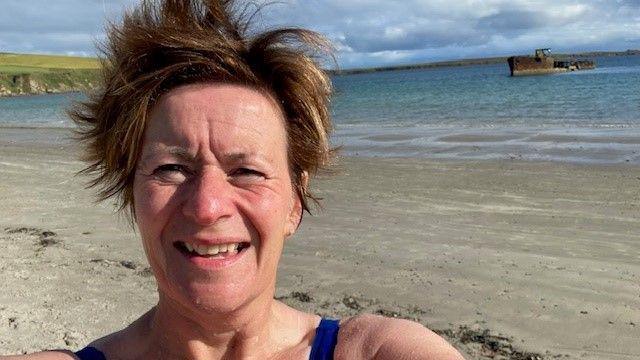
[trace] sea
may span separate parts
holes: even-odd
[[[335,127],[331,142],[345,155],[372,157],[415,157],[445,159],[486,160],[497,159],[606,164],[640,164],[640,56],[596,57],[597,68],[593,70],[527,77],[510,77],[507,64],[483,65],[337,75],[332,77],[335,94],[332,101],[332,111]],[[41,132],[45,129],[70,128],[74,126],[64,112],[72,102],[82,99],[82,93],[0,98],[0,135],[19,137],[17,133]]]

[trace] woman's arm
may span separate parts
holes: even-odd
[[[405,359],[409,360],[459,360],[463,359],[459,352],[438,335],[418,323],[411,321],[366,314],[351,318],[345,321],[340,330],[338,340],[338,345],[336,349],[336,359],[399,360]]]

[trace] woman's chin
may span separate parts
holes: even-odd
[[[197,281],[193,279],[175,279],[171,298],[192,310],[213,315],[232,313],[238,310],[251,301],[253,292],[250,285],[250,281],[244,282],[222,282],[207,280],[209,281]]]
[[[254,245],[237,254],[225,257],[201,257],[179,251],[168,251],[165,264],[157,277],[159,291],[172,302],[191,310],[212,315],[230,313],[234,312],[253,301],[258,295],[265,293],[265,284],[270,284],[275,281],[275,274],[265,274],[261,272],[257,264],[257,258]]]

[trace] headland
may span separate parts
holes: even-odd
[[[95,58],[45,55],[0,53],[0,96],[12,96],[81,91],[95,88],[98,84],[98,79],[100,71],[100,62]]]

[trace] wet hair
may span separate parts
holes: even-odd
[[[318,203],[318,198],[308,191],[307,175],[313,175],[330,161],[333,153],[328,138],[332,128],[329,106],[331,84],[328,76],[321,68],[319,62],[331,54],[331,46],[321,35],[309,30],[294,28],[282,28],[259,32],[252,29],[257,10],[250,16],[251,3],[240,4],[232,0],[143,0],[138,7],[125,13],[121,23],[107,26],[108,40],[101,47],[102,87],[68,112],[78,128],[77,135],[84,148],[84,160],[90,164],[80,172],[92,176],[89,187],[99,187],[98,200],[116,197],[120,210],[128,208],[133,216],[133,182],[137,163],[141,150],[145,128],[154,105],[162,95],[181,85],[218,82],[243,85],[263,91],[278,102],[284,116],[288,146],[288,159],[294,188],[300,198],[304,210],[309,211],[309,200]]]

